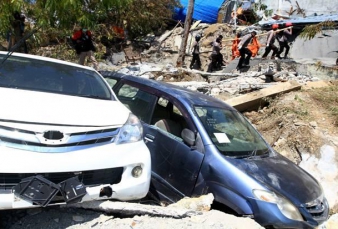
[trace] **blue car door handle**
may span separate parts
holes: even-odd
[[[152,141],[156,138],[154,136],[150,134],[146,134],[144,138],[146,142],[150,141],[148,142],[154,142]]]

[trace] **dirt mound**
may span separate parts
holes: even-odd
[[[301,153],[309,153],[318,156],[319,150],[322,145],[329,141],[330,136],[336,136],[338,131],[337,122],[337,116],[334,112],[334,108],[338,102],[335,90],[336,86],[331,87],[305,90],[287,93],[269,101],[269,106],[262,109],[256,112],[248,112],[244,114],[256,127],[263,135],[268,142],[279,152],[297,164],[302,160]],[[332,102],[332,100],[337,102]]]

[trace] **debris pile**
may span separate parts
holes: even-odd
[[[197,22],[192,27],[188,40],[185,59],[185,65],[181,68],[176,68],[175,65],[182,38],[183,28],[178,25],[158,37],[153,38],[149,49],[144,49],[141,53],[142,61],[135,61],[132,63],[125,63],[124,53],[113,53],[115,61],[108,63],[101,63],[99,67],[102,70],[111,70],[126,74],[174,83],[184,87],[199,91],[212,96],[218,96],[224,99],[233,97],[245,93],[269,87],[282,82],[295,81],[301,84],[321,80],[314,75],[302,73],[298,71],[297,63],[293,59],[279,60],[263,60],[259,57],[252,58],[251,65],[248,69],[242,72],[238,72],[235,68],[238,62],[238,58],[231,61],[231,47],[234,34],[232,27],[226,24],[206,24]],[[221,51],[225,60],[227,61],[227,66],[221,70],[210,73],[206,71],[207,67],[211,60],[209,58],[212,48],[211,43],[219,35],[223,35],[223,47]],[[200,55],[202,66],[202,71],[187,68],[189,65],[192,57],[190,52],[194,37],[198,34],[202,36],[201,40]],[[265,33],[254,26],[237,28],[244,33],[248,31],[255,30],[260,34]],[[258,36],[262,45],[266,38],[263,36]],[[259,53],[264,51],[263,45]]]

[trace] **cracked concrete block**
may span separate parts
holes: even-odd
[[[211,83],[216,83],[220,81],[221,80],[221,76],[208,76],[208,82]]]
[[[212,96],[216,96],[220,94],[221,90],[218,88],[212,88],[211,91],[210,95]]]

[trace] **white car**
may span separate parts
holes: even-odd
[[[150,153],[142,138],[143,130],[140,120],[129,111],[116,97],[110,87],[100,74],[92,68],[50,58],[25,54],[0,52],[0,159],[0,209],[29,208],[34,207],[105,199],[134,200],[143,198],[148,193],[151,175],[151,164]]]

